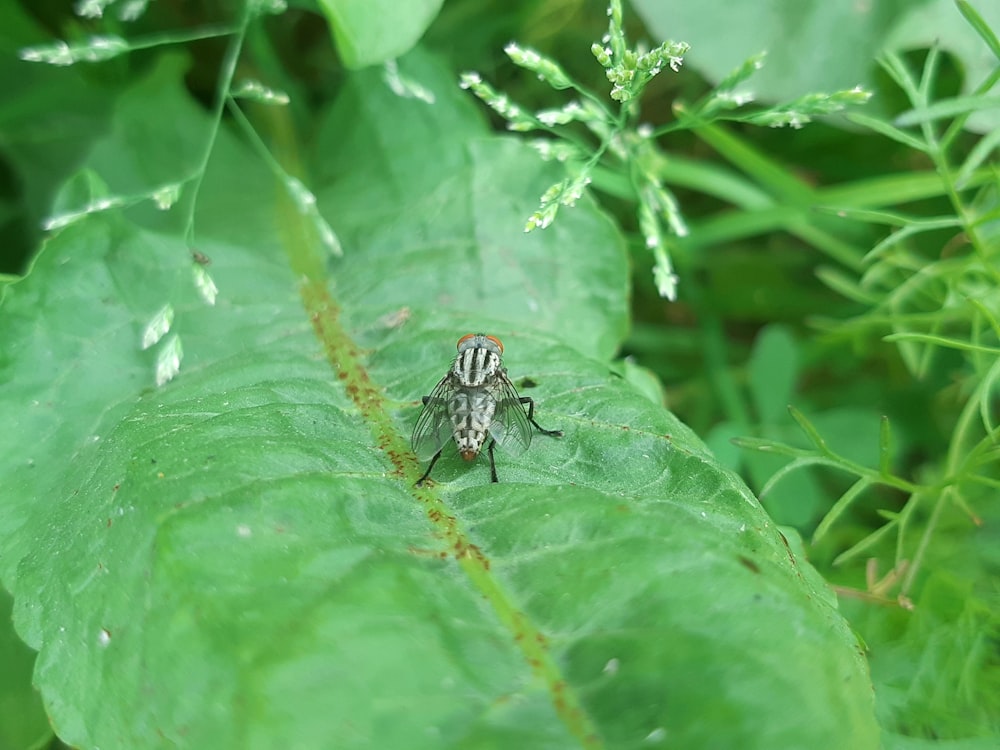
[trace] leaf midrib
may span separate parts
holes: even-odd
[[[340,323],[339,307],[330,295],[323,279],[305,278],[300,286],[303,303],[325,356],[368,426],[379,448],[384,451],[395,468],[392,475],[406,485],[411,496],[424,507],[426,516],[444,543],[445,547],[475,587],[490,604],[499,620],[510,633],[533,673],[545,683],[557,714],[582,747],[594,750],[603,747],[595,725],[583,708],[580,698],[567,682],[548,647],[548,639],[537,625],[515,605],[514,600],[490,571],[490,559],[470,538],[435,487],[414,487],[422,472],[404,437],[399,434],[390,415],[389,402],[384,393],[370,378],[359,349]]]

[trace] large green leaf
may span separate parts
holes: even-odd
[[[309,159],[320,207],[340,236],[346,255],[319,260],[310,229],[254,155],[223,135],[199,199],[197,262],[179,239],[141,211],[90,215],[50,238],[26,281],[12,286],[0,310],[3,503],[0,507],[0,573],[14,594],[18,631],[39,652],[35,678],[60,737],[82,747],[564,748],[569,747],[877,747],[867,666],[828,589],[790,547],[740,480],[720,467],[693,433],[608,366],[626,324],[627,262],[618,230],[586,200],[543,232],[520,232],[538,197],[559,174],[514,141],[489,135],[448,75],[417,54],[400,67],[434,93],[436,104],[395,97],[374,74],[357,74],[325,121]],[[566,431],[562,439],[538,437],[523,457],[496,454],[501,484],[490,484],[485,459],[469,466],[447,451],[429,488],[413,488],[421,470],[406,444],[420,401],[448,366],[457,336],[478,329],[503,337],[511,376],[536,402],[539,422]],[[175,80],[143,89],[146,117],[173,117],[180,132],[204,127],[186,100]],[[154,386],[154,366],[172,335],[184,345],[180,375],[162,387]],[[175,312],[170,334],[145,352],[138,347],[148,320],[168,302]],[[122,160],[178,158],[150,143],[122,140]],[[205,304],[191,278],[208,271],[220,289],[215,306]]]
[[[656,37],[689,42],[693,47],[684,60],[712,81],[718,82],[752,56],[766,51],[768,55],[764,69],[752,78],[747,87],[759,99],[766,101],[796,98],[809,93],[849,88],[863,84],[869,87],[874,71],[873,60],[894,27],[911,10],[931,0],[886,0],[874,3],[859,3],[852,0],[765,0],[758,2],[734,3],[717,0],[695,3],[678,0],[635,0],[635,8]]]
[[[996,57],[958,10],[954,0],[887,0],[865,4],[850,0],[763,0],[759,2],[734,3],[716,0],[695,3],[678,0],[635,0],[634,6],[656,38],[684,40],[693,46],[684,61],[715,84],[752,56],[767,51],[766,65],[745,86],[760,101],[788,100],[815,92],[850,88],[859,85],[876,90],[878,69],[873,61],[882,50],[906,51],[934,46],[947,51],[958,60],[963,74],[962,91],[971,94],[990,74],[996,64]],[[1000,28],[1000,4],[986,0],[973,0],[970,4],[992,29]],[[985,133],[997,125],[996,109],[982,108],[968,119],[971,128]]]

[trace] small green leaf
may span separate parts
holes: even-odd
[[[340,55],[346,66],[355,69],[383,63],[401,56],[410,50],[424,33],[440,9],[443,0],[413,0],[404,4],[399,4],[390,0],[319,0],[320,9],[327,18]]]
[[[0,674],[0,703],[3,719],[0,723],[0,748],[34,748],[47,747],[53,735],[39,693],[31,686],[35,655],[18,637],[11,621],[12,600],[6,591],[0,589],[0,662],[4,667]]]
[[[733,439],[733,443],[739,447],[757,451],[773,453],[795,457],[814,457],[812,451],[795,448],[779,441],[768,439],[742,436]]]
[[[833,506],[826,514],[821,522],[813,533],[812,544],[816,545],[821,541],[836,522],[851,505],[872,483],[867,477],[858,480],[835,502]]]
[[[797,345],[789,330],[781,326],[773,325],[763,329],[755,341],[748,366],[749,388],[761,424],[776,424],[782,419],[793,396],[797,376],[798,356]]]
[[[793,406],[789,406],[788,410],[790,414],[817,449],[824,454],[829,454],[830,452],[825,440],[803,413]]]

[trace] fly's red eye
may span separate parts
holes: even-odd
[[[470,333],[463,336],[458,340],[457,344],[457,348],[461,348],[462,344],[467,341],[474,338],[477,334]]]
[[[502,354],[504,348],[502,342],[498,338],[491,336],[486,336],[487,340],[488,340],[496,344],[501,354]]]

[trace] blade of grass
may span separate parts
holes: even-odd
[[[994,355],[1000,355],[1000,348],[976,344],[952,338],[927,334],[908,332],[902,332],[885,335],[882,340],[894,342],[901,341],[921,342],[959,350],[988,353]]]
[[[939,100],[924,108],[908,110],[897,117],[894,122],[896,125],[904,127],[927,123],[972,112],[984,111],[1000,107],[1000,96],[966,96]]]
[[[845,116],[850,122],[866,128],[919,152],[926,152],[928,147],[922,140],[876,117],[860,113],[850,113]]]
[[[893,530],[898,523],[898,520],[892,520],[866,536],[839,555],[833,561],[833,565],[838,566],[850,561],[876,546],[879,542]]]
[[[806,206],[812,203],[812,188],[803,181],[797,178],[775,161],[738,138],[722,127],[715,125],[703,125],[694,130],[695,134],[716,150],[720,154],[774,194],[781,203],[791,206]]]
[[[987,45],[995,57],[1000,61],[1000,38],[994,33],[992,29],[970,3],[966,0],[956,0],[956,5],[959,11],[977,33]]]
[[[857,497],[873,483],[868,478],[862,478],[857,481],[839,498],[825,515],[814,532],[811,543],[814,545],[821,541],[836,522],[848,509]]]
[[[865,305],[874,306],[879,302],[880,298],[876,295],[864,289],[855,282],[854,277],[843,272],[838,268],[827,266],[817,268],[816,274],[819,279],[832,289],[848,299]]]

